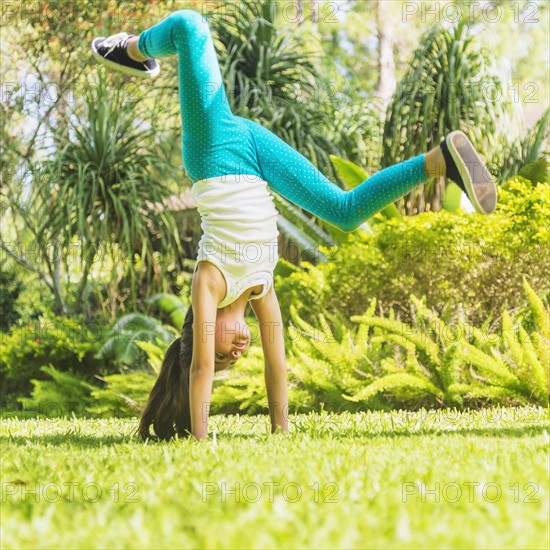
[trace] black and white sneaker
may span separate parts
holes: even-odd
[[[440,145],[446,162],[446,176],[454,181],[466,194],[477,212],[485,214],[490,214],[495,210],[497,202],[497,191],[495,181],[465,134],[460,131],[454,131],[447,135],[444,141]]]
[[[146,78],[153,78],[159,74],[160,70],[158,62],[152,56],[143,62],[136,61],[130,58],[127,52],[127,45],[128,39],[134,36],[123,32],[107,37],[98,37],[93,40],[91,46],[93,55],[102,63],[109,67],[117,70],[126,74]]]

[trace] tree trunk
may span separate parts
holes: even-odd
[[[87,247],[83,254],[84,260],[84,267],[82,273],[82,277],[78,289],[75,304],[75,309],[77,313],[83,313],[87,317],[89,317],[88,301],[88,296],[87,283],[91,268],[93,264],[96,253],[96,249],[90,242],[85,245]]]
[[[311,8],[312,14],[311,18],[313,31],[316,32],[318,31],[318,25],[320,17],[319,13],[320,7],[318,0],[311,0]]]
[[[383,110],[385,111],[396,88],[395,64],[394,60],[393,51],[394,38],[390,12],[390,0],[375,0],[377,29],[379,44],[377,94],[381,101]]]
[[[57,315],[67,315],[69,312],[68,308],[64,300],[61,276],[62,253],[63,254],[61,243],[56,239],[54,246],[54,256],[52,260],[53,267],[52,272],[52,278],[54,298],[55,302],[54,311]]]
[[[304,0],[297,0],[297,26],[301,25],[304,21]]]

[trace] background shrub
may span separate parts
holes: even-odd
[[[477,324],[497,316],[503,306],[515,309],[522,301],[522,277],[526,276],[536,292],[545,292],[548,288],[549,235],[547,221],[550,217],[550,199],[547,185],[515,177],[499,190],[499,206],[492,216],[449,212],[425,213],[412,217],[396,218],[374,225],[372,232],[355,232],[337,249],[325,252],[331,261],[314,266],[304,262],[304,269],[276,278],[278,297],[287,314],[293,304],[303,307],[304,319],[312,321],[316,311],[340,312],[347,317],[363,314],[372,297],[376,298],[380,312],[393,308],[402,320],[411,320],[409,295],[426,296],[426,302],[440,314],[447,308],[462,307],[472,323]]]
[[[56,371],[77,373],[84,380],[93,381],[94,374],[110,369],[108,365],[96,359],[95,355],[101,339],[101,329],[97,324],[87,323],[81,318],[72,319],[50,315],[22,326],[13,326],[8,334],[1,334],[2,342],[0,353],[1,399],[3,404],[7,398],[29,396],[33,387],[32,380],[47,380],[49,376],[40,368],[50,364],[55,366]]]

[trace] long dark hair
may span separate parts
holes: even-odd
[[[147,405],[143,411],[137,433],[145,440],[150,439],[168,440],[177,435],[184,438],[191,434],[191,423],[189,397],[189,379],[193,346],[193,312],[190,304],[186,314],[181,335],[169,347],[164,358],[159,375],[151,391]],[[153,425],[154,435],[149,431]]]

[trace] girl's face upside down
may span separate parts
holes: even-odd
[[[234,364],[244,352],[248,350],[250,346],[250,329],[244,318],[244,309],[236,310],[232,308],[224,308],[219,310],[216,321],[215,344],[215,371],[222,370]]]

